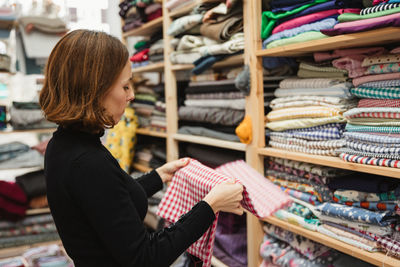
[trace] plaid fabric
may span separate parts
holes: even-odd
[[[349,132],[365,132],[376,133],[399,134],[400,132],[400,127],[379,126],[372,126],[356,125],[348,123],[347,124],[345,130]]]
[[[377,107],[389,107],[396,108],[400,107],[400,100],[394,99],[361,99],[358,104],[358,108]]]
[[[346,148],[341,148],[337,150],[341,153],[344,153],[363,156],[374,158],[378,158],[391,159],[398,160],[400,159],[400,155],[394,154],[384,154],[369,152],[361,151],[345,147]]]
[[[272,137],[291,138],[295,138],[307,140],[312,141],[320,141],[331,140],[340,139],[342,135],[342,131],[336,128],[331,128],[333,129],[327,129],[319,131],[309,132],[303,131],[305,132],[292,132],[294,133],[286,132],[271,132],[268,134]]]
[[[212,188],[216,185],[226,181],[232,181],[232,178],[205,166],[197,161],[192,159],[188,165],[175,173],[172,182],[168,188],[166,193],[159,206],[159,210],[157,214],[171,223],[177,221],[181,215],[189,211],[197,202],[201,201]],[[242,206],[259,217],[266,217],[272,214],[276,210],[284,207],[290,203],[290,199],[275,186],[242,161],[238,161],[221,166],[219,170],[233,175],[235,181],[241,182],[245,188],[243,195]],[[218,219],[218,214],[216,214],[216,218],[212,225],[202,237],[188,248],[187,252],[201,259],[204,267],[210,267],[216,228]]]
[[[400,109],[398,108],[384,107],[372,107],[370,108],[354,108],[348,111],[343,114],[344,115],[346,119],[359,118],[373,118],[394,119],[400,119]]]
[[[389,136],[377,135],[364,133],[354,132],[345,132],[343,135],[346,140],[360,141],[376,143],[385,144],[393,144],[397,145],[400,144],[400,138],[397,138]]]
[[[299,152],[310,154],[320,155],[329,156],[337,156],[338,154],[335,149],[313,149],[297,145],[278,143],[280,142],[270,141],[269,144],[272,147],[285,150]]]
[[[386,251],[387,251],[389,255],[392,255],[398,257],[400,256],[400,242],[398,242],[388,237],[378,237],[377,242],[378,242],[378,246],[382,248]]]
[[[271,136],[270,140],[276,142],[282,143],[285,144],[302,146],[302,147],[314,149],[334,149],[343,147],[346,143],[345,140],[340,139],[336,140],[320,141],[310,141],[302,139],[294,138],[287,138],[275,136]]]
[[[369,165],[381,166],[397,168],[400,168],[400,161],[398,160],[386,159],[378,158],[363,156],[345,153],[341,153],[339,157],[345,161],[350,162]]]
[[[351,94],[352,94],[358,97],[365,98],[386,99],[400,99],[400,88],[396,87],[375,88],[367,87],[357,87],[355,88],[351,88],[350,90]]]
[[[345,128],[346,124],[344,123],[330,123],[322,125],[312,127],[296,129],[294,129],[283,131],[286,132],[301,132],[306,131],[306,132],[323,130],[327,129],[329,130],[332,128],[336,128],[340,130],[342,130]]]
[[[387,147],[379,146],[363,143],[351,141],[346,141],[346,145],[348,148],[360,151],[372,153],[398,155],[400,155],[400,147]]]
[[[400,80],[396,79],[397,80],[391,80],[375,81],[369,82],[362,84],[362,87],[374,88],[379,89],[379,88],[392,87],[400,87]]]
[[[309,106],[305,107],[288,108],[276,110],[269,112],[266,118],[270,121],[275,121],[291,119],[302,118],[306,118],[327,117],[336,116],[341,114],[341,111],[335,108],[319,106]]]

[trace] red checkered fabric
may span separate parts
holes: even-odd
[[[398,242],[388,237],[378,237],[377,243],[378,241],[378,246],[382,248],[391,255],[398,257],[400,257],[400,242]]]
[[[187,213],[197,202],[201,201],[214,186],[223,182],[232,180],[242,183],[244,187],[242,206],[254,214],[258,217],[266,217],[278,209],[291,203],[287,195],[248,165],[242,161],[238,161],[221,166],[217,171],[203,165],[198,161],[191,159],[188,165],[176,172],[166,193],[159,206],[159,210],[157,214],[171,223],[176,222],[182,214]],[[211,266],[211,260],[218,217],[216,213],[216,218],[212,225],[200,239],[190,246],[187,251],[191,254],[200,258],[203,262],[203,267],[207,267]]]
[[[361,99],[358,104],[358,107],[400,107],[400,99]]]

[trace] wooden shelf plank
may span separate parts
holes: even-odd
[[[371,252],[365,251],[356,247],[330,237],[324,235],[318,232],[311,231],[303,228],[299,226],[289,223],[274,217],[269,217],[262,220],[267,222],[278,226],[289,231],[303,236],[332,248],[375,265],[378,266],[400,266],[400,260],[393,257],[388,256],[383,253],[379,252]]]
[[[26,211],[26,215],[35,215],[39,214],[50,213],[50,208],[41,208],[37,209],[30,209]]]
[[[244,58],[242,54],[238,55],[232,56],[226,59],[216,63],[211,67],[213,68],[220,68],[234,66],[240,65],[244,63]],[[194,65],[192,64],[174,64],[176,65],[172,65],[172,70],[176,71],[183,70],[189,70],[194,68]]]
[[[218,259],[216,257],[212,256],[211,261],[211,265],[215,267],[230,267],[228,266]]]
[[[241,151],[245,151],[246,147],[246,144],[235,142],[228,141],[217,139],[207,137],[190,135],[182,134],[174,134],[173,137],[174,139],[179,141],[200,144],[211,146],[224,148],[228,149]]]
[[[346,162],[341,159],[337,157],[322,156],[289,151],[273,148],[259,148],[257,152],[261,155],[288,159],[311,163],[319,165],[351,170],[355,171],[368,173],[386,176],[394,178],[400,178],[400,169],[394,168],[369,165]]]
[[[151,72],[163,72],[164,70],[164,62],[158,62],[156,63],[151,63],[148,65],[142,67],[132,68],[132,73],[136,73]]]
[[[153,170],[152,168],[148,167],[138,163],[134,163],[132,164],[133,168],[134,168],[139,171],[142,172],[149,172]]]
[[[62,246],[62,244],[61,240],[54,240],[56,241],[51,241],[41,242],[29,245],[25,245],[13,247],[8,248],[0,249],[0,259],[1,259],[18,256],[22,255],[26,250],[31,248],[41,246],[45,246],[55,244]]]
[[[168,135],[164,132],[161,132],[153,131],[149,129],[145,128],[138,128],[136,131],[137,134],[150,136],[162,138],[166,138],[167,136]]]
[[[0,130],[0,134],[5,134],[22,133],[34,133],[38,134],[43,133],[51,133],[57,130],[57,128],[53,128],[37,129],[18,130],[15,130],[11,128],[6,128],[8,129]]]
[[[327,38],[289,45],[256,51],[256,56],[303,56],[318,51],[324,51],[344,48],[357,47],[363,47],[400,41],[400,28],[396,27],[388,27],[369,31],[340,35]]]
[[[161,29],[163,20],[162,16],[160,17],[155,19],[142,25],[142,26],[131,30],[122,34],[123,37],[125,38],[131,36],[149,36],[156,32],[157,30]]]

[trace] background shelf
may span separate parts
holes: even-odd
[[[157,31],[161,29],[163,21],[163,18],[161,17],[158,18],[144,24],[140,27],[133,29],[122,34],[123,37],[125,38],[131,36],[150,36],[156,32]]]
[[[233,142],[217,139],[200,136],[196,136],[183,134],[174,134],[173,137],[175,140],[185,142],[200,144],[205,145],[216,147],[224,148],[233,150],[244,151],[246,150],[246,145],[242,143],[237,142]]]
[[[151,63],[148,65],[142,67],[132,68],[132,73],[152,72],[163,72],[164,70],[164,62],[159,62],[155,63]]]
[[[142,135],[152,136],[154,137],[165,138],[167,137],[167,133],[163,132],[152,131],[152,130],[145,128],[138,128],[137,130],[136,128],[136,133]]]

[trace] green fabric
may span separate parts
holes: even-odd
[[[334,72],[318,71],[314,70],[302,69],[300,68],[298,71],[297,76],[300,78],[339,78],[339,79],[343,78],[347,78],[347,74],[346,73]]]
[[[137,50],[141,48],[147,44],[149,42],[145,41],[141,41],[137,42],[134,46],[134,49]]]
[[[399,134],[400,132],[400,127],[380,126],[372,126],[356,125],[348,123],[347,124],[345,130],[349,132],[365,132],[382,133],[386,133]]]
[[[276,14],[271,11],[264,11],[262,14],[261,37],[263,39],[265,39],[269,37],[275,25],[277,20],[280,19],[296,14],[312,6],[330,1],[331,0],[316,0],[312,3],[310,3],[297,8],[292,10],[281,13]]]
[[[360,20],[372,18],[380,17],[400,12],[400,7],[399,7],[391,9],[382,11],[381,11],[365,15],[361,15],[352,13],[344,13],[338,16],[338,21],[341,22],[346,22]]]
[[[270,43],[266,46],[267,49],[286,45],[291,44],[299,43],[308,41],[321,39],[329,37],[325,35],[320,32],[314,31],[308,31],[310,32],[305,32],[289,38],[285,38],[274,41]]]
[[[351,88],[351,94],[361,98],[365,98],[386,99],[400,99],[400,91],[398,87],[392,87],[383,88],[385,87],[378,88],[358,87],[354,88]]]
[[[135,99],[140,100],[155,102],[157,101],[157,99],[154,95],[146,94],[137,94],[135,97]]]

